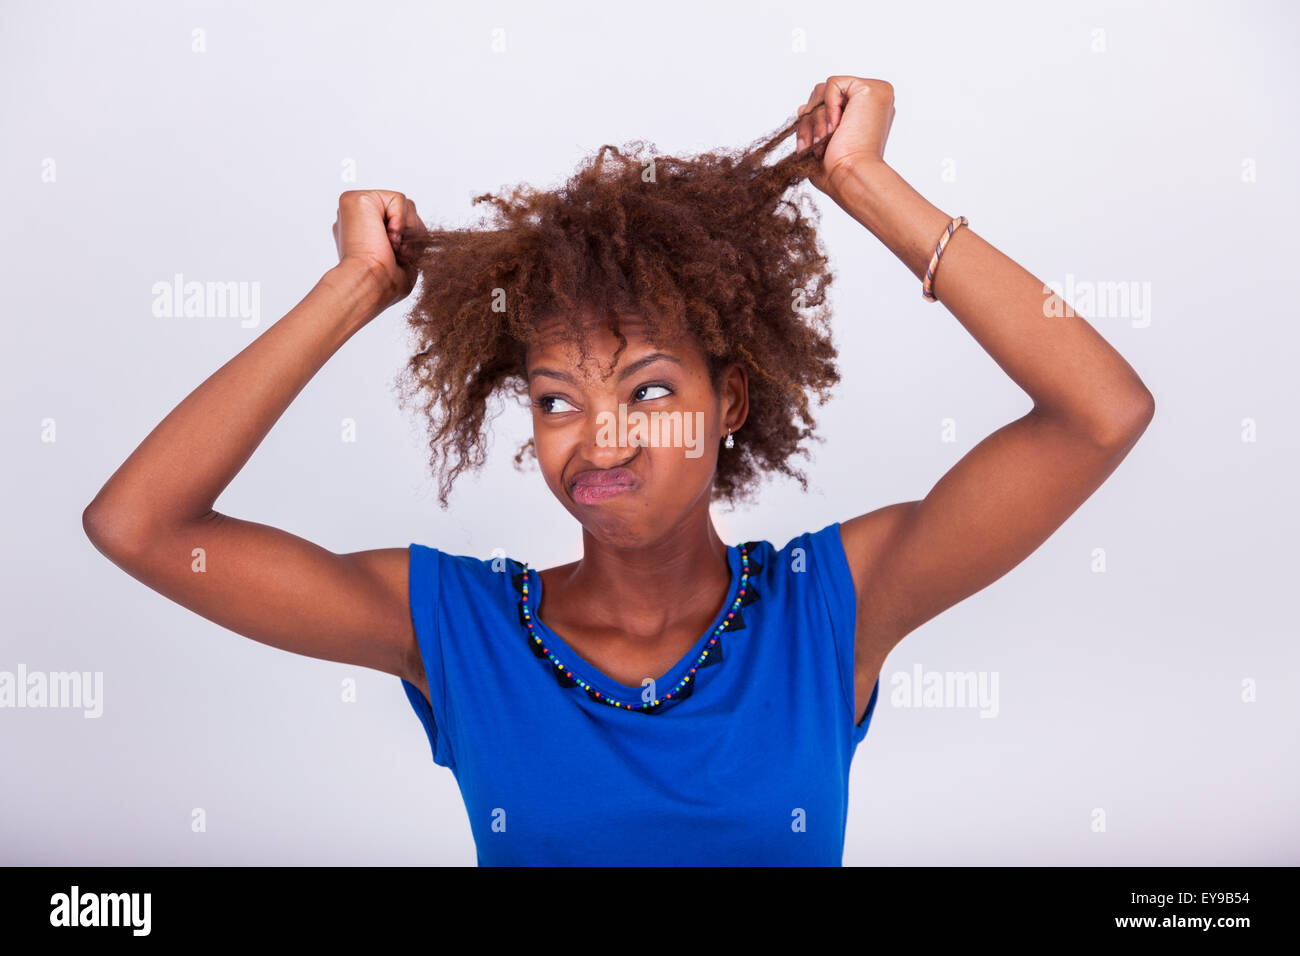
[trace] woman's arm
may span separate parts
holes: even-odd
[[[858,616],[856,648],[857,716],[861,716],[887,653],[910,631],[1004,575],[1039,547],[1111,474],[1143,433],[1154,413],[1154,398],[1131,367],[1083,317],[1071,313],[1038,279],[966,226],[954,231],[937,268],[931,291],[1034,403],[1031,412],[991,433],[945,473],[923,499],[891,505],[845,521],[840,528],[857,590]],[[811,119],[814,140],[831,127],[824,190],[894,253],[920,281],[939,239],[953,217],[928,202],[883,161],[883,149],[893,111],[893,89],[885,82],[834,76],[828,80],[830,115]],[[832,154],[841,131],[847,137]]]
[[[336,554],[282,530],[218,513],[213,504],[309,380],[358,329],[411,291],[413,268],[398,263],[392,249],[402,234],[422,230],[413,204],[398,192],[355,191],[342,194],[335,231],[341,257],[299,304],[201,384],[164,418],[115,472],[85,510],[82,525],[93,544],[123,570],[170,599],[239,634],[296,654],[371,667],[422,684],[423,672],[408,606],[406,547]]]

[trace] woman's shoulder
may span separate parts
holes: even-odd
[[[469,553],[413,542],[407,547],[410,555],[409,578],[412,596],[418,593],[447,599],[454,593],[471,597],[495,594],[503,588],[518,587],[526,568],[524,562],[496,548],[486,555]]]
[[[839,533],[839,522],[832,523],[785,537],[749,540],[739,543],[747,560],[749,578],[754,590],[778,604],[813,601],[815,605],[829,597],[837,597],[847,584],[849,572]]]
[[[808,530],[794,534],[779,546],[771,540],[764,539],[742,542],[749,554],[763,558],[784,572],[796,572],[807,570],[810,562],[828,558],[842,561],[844,552],[840,532],[840,521],[834,521],[813,530]]]

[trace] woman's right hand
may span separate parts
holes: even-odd
[[[356,265],[376,283],[381,312],[407,296],[414,286],[417,275],[415,264],[401,254],[402,240],[427,234],[427,229],[419,217],[414,203],[399,192],[383,190],[350,190],[341,194],[333,231],[341,266]]]

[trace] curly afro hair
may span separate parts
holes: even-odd
[[[584,364],[590,355],[580,313],[590,309],[611,322],[622,349],[627,341],[617,329],[618,313],[643,315],[648,339],[656,343],[686,334],[703,349],[716,389],[721,371],[731,362],[741,362],[748,372],[749,408],[742,441],[718,457],[711,500],[734,503],[748,497],[765,474],[780,471],[807,489],[807,478],[789,462],[814,435],[808,391],[823,405],[839,378],[829,327],[825,291],[833,278],[816,229],[821,214],[804,191],[790,189],[820,169],[825,139],[770,163],[768,157],[798,126],[799,116],[743,150],[715,151],[684,158],[663,155],[644,141],[599,148],[562,187],[548,192],[524,186],[473,198],[492,207],[490,218],[468,229],[437,229],[401,245],[401,257],[417,266],[421,286],[407,317],[416,348],[398,382],[402,405],[417,401],[429,422],[430,467],[440,475],[439,500],[442,508],[459,472],[484,463],[488,400],[497,394],[527,400],[525,355],[544,321],[560,317],[563,341],[575,344]],[[514,457],[517,467],[534,448],[530,438]]]

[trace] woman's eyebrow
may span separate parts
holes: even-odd
[[[682,367],[681,361],[673,355],[661,352],[654,352],[626,366],[618,376],[620,381],[635,373],[646,366],[660,360],[670,361]]]
[[[617,380],[621,381],[649,364],[661,360],[667,360],[681,366],[681,360],[669,354],[661,352],[655,352],[629,364],[618,374]],[[550,377],[576,385],[577,381],[573,375],[567,372],[547,367],[536,367],[529,374],[530,379],[542,376]]]

